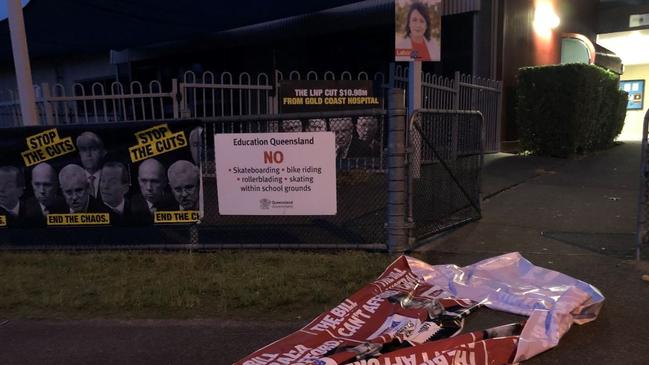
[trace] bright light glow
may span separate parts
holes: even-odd
[[[623,64],[627,65],[642,64],[649,64],[649,30],[634,30],[636,31],[631,31],[603,34],[598,34],[597,43],[612,51],[622,59]]]
[[[557,15],[551,2],[539,2],[536,6],[534,17],[533,26],[535,31],[540,35],[546,38],[550,37],[552,33],[552,29],[558,27],[560,23],[560,19],[558,15]]]

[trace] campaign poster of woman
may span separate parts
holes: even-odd
[[[441,28],[441,0],[395,0],[395,61],[440,61]]]

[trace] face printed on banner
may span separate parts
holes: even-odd
[[[326,131],[326,121],[323,119],[309,119],[308,122],[308,126],[306,130],[308,132],[319,132]]]
[[[0,166],[0,207],[10,210],[14,208],[18,203],[20,198],[23,194],[24,190],[24,184],[21,184],[22,179],[20,177],[20,170],[12,166]]]
[[[128,172],[125,166],[118,162],[107,162],[102,169],[102,178],[100,181],[100,190],[102,199],[105,204],[111,207],[118,207],[124,200],[124,195],[128,192],[130,183]]]
[[[101,166],[102,161],[106,154],[107,153],[101,140],[94,132],[84,132],[78,136],[76,141],[82,165],[91,174],[97,171]]]
[[[164,193],[164,189],[167,184],[167,180],[165,175],[164,166],[158,161],[154,159],[148,159],[142,162],[138,170],[138,181],[142,195],[146,200],[154,205],[162,200]]]
[[[197,165],[199,165],[201,140],[202,127],[196,127],[190,132],[189,139],[190,149],[193,161]]]
[[[180,160],[170,166],[168,172],[168,178],[171,189],[175,199],[182,210],[198,210],[199,188],[199,172],[197,167],[188,161]]]
[[[331,124],[330,129],[331,131],[335,132],[336,146],[337,150],[340,147],[348,145],[351,141],[353,134],[353,129],[354,127],[351,118],[337,118],[331,120],[330,123]]]
[[[302,132],[302,122],[299,120],[286,120],[282,122],[282,128],[284,132]]]
[[[40,204],[48,208],[52,206],[57,196],[58,183],[56,173],[53,167],[47,163],[41,163],[36,165],[32,171],[32,179],[31,183],[34,195]]]
[[[375,117],[359,117],[357,122],[356,129],[359,139],[365,141],[371,141],[375,136],[378,129],[378,123]]]
[[[88,206],[89,200],[89,185],[82,167],[74,164],[71,164],[64,167],[59,174],[59,181],[64,198],[71,212],[74,213],[84,212]]]
[[[408,23],[410,31],[410,37],[417,41],[423,41],[428,25],[424,16],[419,10],[415,9],[410,12],[409,20]]]

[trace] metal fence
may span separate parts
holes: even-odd
[[[335,131],[337,139],[337,173],[336,177],[337,213],[332,216],[232,216],[220,215],[217,209],[217,182],[211,167],[204,174],[204,200],[213,203],[205,205],[204,217],[198,228],[200,244],[212,247],[291,247],[312,248],[317,247],[338,248],[342,247],[385,248],[385,220],[387,196],[384,150],[385,144],[385,112],[381,110],[366,110],[364,111],[293,114],[212,118],[205,120],[206,136],[225,133],[295,132],[299,130],[312,132],[325,131]],[[372,122],[374,133],[372,140],[375,144],[374,155],[358,156],[351,145],[353,136],[358,137],[353,128],[357,129],[367,120]],[[214,166],[214,140],[206,140],[205,166]]]
[[[411,137],[408,144],[412,152],[409,162],[417,168],[411,168],[408,178],[409,196],[409,207],[408,220],[411,224],[411,238],[418,240],[481,217],[480,198],[480,176],[483,159],[483,117],[480,112],[472,111],[465,112],[421,109],[415,112],[411,119]]]
[[[13,227],[0,230],[0,249],[120,249],[181,248],[204,249],[237,248],[345,248],[386,249],[386,233],[385,219],[388,196],[385,156],[386,138],[385,133],[386,111],[379,109],[357,111],[206,118],[201,121],[192,121],[203,127],[204,137],[201,150],[203,214],[200,224],[180,226],[166,225],[131,227],[17,228]],[[298,131],[314,132],[333,131],[336,135],[336,188],[337,210],[336,215],[308,216],[252,216],[219,214],[217,187],[214,165],[215,154],[214,135],[229,133],[289,133]],[[365,148],[354,147],[362,141]]]
[[[421,108],[433,110],[467,110],[478,111],[483,115],[485,136],[484,147],[486,153],[492,153],[500,151],[500,139],[502,100],[502,82],[494,80],[467,75],[456,72],[453,78],[427,73],[422,73]],[[393,87],[408,89],[408,67],[395,65],[390,74],[391,78],[389,84]]]
[[[92,242],[95,248],[107,243],[116,248],[137,243],[139,247],[187,247],[201,248],[250,247],[353,247],[376,248],[406,249],[406,246],[390,246],[390,232],[404,228],[411,242],[480,216],[479,199],[479,179],[485,135],[489,137],[492,148],[497,144],[500,84],[457,74],[453,80],[424,74],[422,98],[425,109],[415,112],[410,126],[405,121],[405,94],[397,98],[402,104],[386,103],[387,110],[373,110],[299,114],[278,114],[276,91],[283,79],[318,79],[319,75],[313,71],[303,75],[294,71],[285,75],[276,70],[272,79],[263,73],[254,77],[244,73],[235,78],[227,72],[218,76],[207,72],[198,77],[191,72],[185,73],[182,82],[172,80],[169,91],[163,91],[162,83],[155,81],[145,85],[135,82],[126,87],[116,82],[106,88],[97,82],[88,89],[77,83],[68,94],[62,85],[36,87],[40,119],[49,125],[108,123],[120,121],[199,119],[205,129],[202,156],[203,164],[205,215],[201,224],[190,228],[160,227],[141,229],[85,229],[83,234],[59,230],[55,236],[44,230],[42,234],[13,231],[4,235],[12,242],[23,242],[27,236],[33,241],[68,243],[71,236],[80,244]],[[376,124],[375,146],[372,153],[360,156],[345,148],[337,149],[337,176],[338,212],[335,216],[267,217],[223,216],[218,214],[214,159],[213,135],[221,133],[260,133],[328,130],[336,132],[337,139],[350,134],[361,124]],[[396,95],[393,86],[407,87],[407,68],[393,67],[387,79],[379,72],[371,78],[383,88],[386,101]],[[3,127],[21,125],[18,103],[14,100],[0,104],[0,122]],[[325,72],[322,77],[326,80],[369,79],[369,74],[362,72],[358,74]],[[403,215],[394,215],[388,211],[397,202],[407,208]],[[461,112],[460,108],[476,108],[485,112]],[[391,186],[394,181],[408,182],[404,188]],[[409,162],[408,175],[392,176],[403,171]]]
[[[56,249],[65,248],[143,248],[182,248],[203,249],[226,248],[351,248],[407,250],[409,243],[479,217],[479,179],[482,160],[482,119],[480,113],[424,110],[415,113],[411,125],[406,124],[403,100],[401,105],[392,106],[387,113],[382,110],[343,111],[339,112],[207,118],[200,122],[205,133],[201,152],[203,183],[204,214],[200,224],[189,226],[154,226],[134,228],[115,227],[7,229],[0,231],[0,248]],[[336,133],[336,182],[337,214],[328,216],[260,216],[220,215],[218,209],[217,178],[213,172],[215,149],[213,135],[227,133],[244,133],[295,132],[296,123],[304,131],[332,131]],[[353,141],[361,134],[370,134],[365,149],[353,149]],[[400,246],[391,242],[390,237],[394,232],[405,231]],[[361,133],[359,129],[370,123],[373,133]],[[404,167],[418,165],[418,172]],[[420,148],[412,148],[415,140],[419,140]]]
[[[390,88],[408,89],[408,67],[392,63],[387,76],[380,72],[371,75],[366,72],[353,73],[345,71],[338,74],[330,71],[319,74],[314,71],[303,73],[296,71],[285,73],[277,70],[270,74],[262,73],[255,75],[244,73],[237,75],[227,72],[217,74],[208,71],[198,75],[191,71],[185,72],[181,80],[150,81],[147,85],[136,81],[128,84],[116,82],[106,84],[97,82],[87,85],[75,82],[69,90],[60,84],[53,85],[43,84],[34,86],[40,122],[47,125],[90,123],[107,123],[119,121],[154,121],[248,115],[275,114],[279,112],[276,93],[282,80],[372,80],[383,89],[385,98]],[[426,73],[422,75],[421,108],[447,110],[479,110],[485,118],[485,152],[499,152],[502,83],[497,81],[464,75],[457,72],[453,79]],[[22,125],[18,99],[15,91],[9,90],[0,96],[0,128]]]

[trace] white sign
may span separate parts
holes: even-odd
[[[333,132],[317,132],[313,133],[269,133],[215,134],[215,156],[219,214],[224,215],[336,215],[336,201],[335,136]]]

